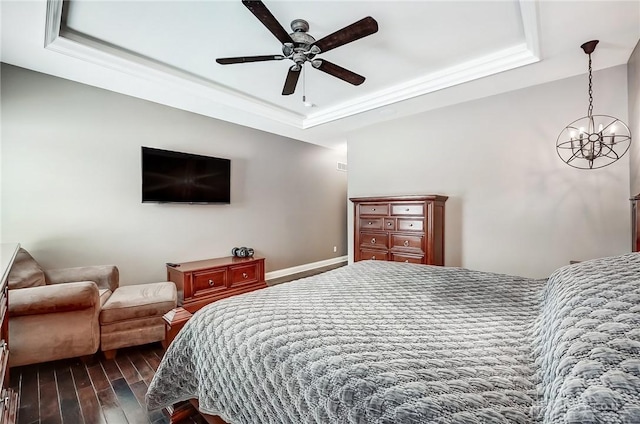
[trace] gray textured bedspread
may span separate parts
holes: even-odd
[[[587,262],[558,270],[548,281],[451,268],[372,261],[360,262],[327,273],[216,302],[196,313],[167,351],[147,393],[148,409],[156,409],[184,399],[199,398],[200,409],[232,423],[481,423],[640,423],[640,254]]]

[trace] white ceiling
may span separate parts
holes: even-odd
[[[287,32],[292,19],[301,18],[310,22],[310,34],[319,39],[366,16],[373,16],[379,24],[379,32],[325,53],[321,57],[366,77],[365,83],[356,87],[308,66],[293,96],[280,95],[290,60],[222,66],[214,62],[217,57],[281,54],[281,44],[239,0],[211,1],[109,1],[71,0],[65,7],[65,21],[61,23],[62,1],[7,1],[0,2],[2,18],[2,43],[1,58],[4,62],[305,141],[338,148],[349,131],[370,124],[586,72],[586,56],[578,46],[591,39],[602,40],[593,56],[595,70],[626,63],[640,36],[640,1],[408,1],[263,1]],[[315,107],[305,107],[302,102],[302,90]]]

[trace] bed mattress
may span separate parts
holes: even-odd
[[[640,280],[640,255],[629,255],[562,268],[547,281],[460,269],[388,262],[363,261],[316,276],[216,302],[197,312],[170,346],[147,392],[148,409],[155,409],[183,400],[198,398],[200,411],[219,416],[229,423],[558,423],[640,422]]]

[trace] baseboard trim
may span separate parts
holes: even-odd
[[[311,270],[344,262],[347,262],[349,256],[342,256],[338,257],[316,262],[301,265],[284,269],[268,272],[265,275],[266,281],[291,275]]]

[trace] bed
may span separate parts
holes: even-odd
[[[326,273],[216,302],[196,312],[168,349],[145,396],[150,411],[184,400],[197,399],[200,411],[231,423],[582,423],[640,423],[640,254],[630,254],[580,263],[557,270],[549,279],[539,280],[462,269],[389,262],[362,261]]]

